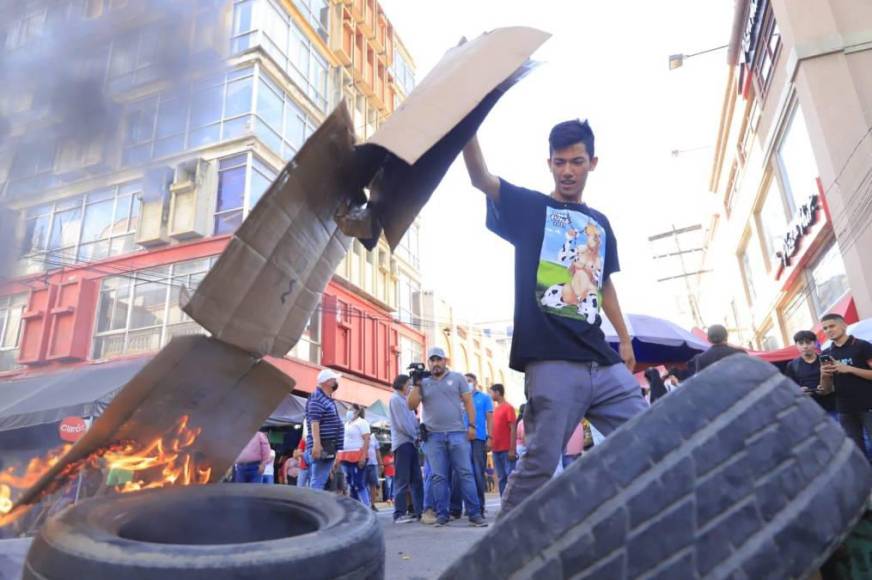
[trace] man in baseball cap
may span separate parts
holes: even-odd
[[[326,367],[317,374],[317,386],[307,402],[306,409],[307,437],[305,458],[310,467],[310,487],[323,490],[327,483],[337,452],[342,449],[344,436],[344,426],[339,416],[333,396],[339,385],[340,373]]]
[[[470,525],[478,527],[488,526],[482,515],[472,470],[470,441],[476,437],[475,409],[472,403],[471,393],[464,376],[447,368],[446,352],[440,347],[433,347],[428,350],[428,364],[431,375],[414,386],[408,398],[409,408],[413,410],[422,405],[422,432],[426,434],[424,445],[425,453],[432,470],[432,493],[437,513],[436,526],[445,526],[449,520],[449,504],[452,472],[458,479],[463,500],[466,504]],[[465,407],[469,422],[469,428],[464,423],[463,411]]]

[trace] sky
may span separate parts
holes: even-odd
[[[622,271],[614,279],[624,312],[661,316],[690,327],[692,321],[682,316],[675,292],[684,281],[657,284],[656,279],[679,273],[677,263],[651,259],[659,250],[646,238],[671,229],[699,223],[707,225],[716,203],[707,187],[727,76],[726,49],[684,60],[684,67],[669,71],[669,54],[690,54],[728,43],[734,3],[730,0],[597,0],[441,0],[437,1],[381,0],[382,6],[415,61],[419,81],[462,36],[473,38],[487,30],[507,26],[532,26],[553,35],[532,57],[543,63],[504,96],[480,128],[479,137],[490,171],[516,184],[549,194],[553,184],[547,165],[547,134],[556,122],[587,117],[595,133],[598,166],[588,179],[583,200],[608,216],[617,237]],[[458,318],[498,329],[511,324],[513,304],[513,259],[511,247],[484,228],[485,197],[471,186],[459,157],[422,212],[421,251],[423,284],[452,305]]]

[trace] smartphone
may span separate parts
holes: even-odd
[[[830,364],[834,362],[834,359],[829,355],[824,354],[820,355],[820,360],[822,364]]]

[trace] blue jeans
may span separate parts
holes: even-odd
[[[447,520],[449,516],[449,511],[451,472],[455,471],[460,481],[461,493],[471,517],[478,517],[481,512],[481,507],[478,500],[470,457],[470,444],[464,431],[430,433],[425,444],[425,451],[433,472],[431,485],[433,498],[438,518]]]
[[[362,468],[356,463],[342,461],[341,465],[345,473],[350,495],[352,498],[358,500],[368,508],[370,507],[370,497],[366,479],[366,465]]]
[[[852,439],[867,458],[872,460],[872,454],[870,454],[869,439],[872,438],[872,411],[863,411],[851,413],[839,413],[839,421],[847,436]]]
[[[268,484],[274,484],[274,474],[270,474],[272,475],[262,475],[261,478],[261,483]]]
[[[471,454],[471,461],[473,470],[473,474],[482,517],[484,514],[486,484],[485,480],[486,460],[487,453],[485,440],[476,439],[470,442]],[[462,495],[460,480],[452,470],[452,485],[450,505],[450,512],[453,514],[459,514],[462,509],[461,499]],[[470,515],[469,506],[467,506],[467,516]]]
[[[394,507],[394,520],[407,514],[407,491],[411,494],[413,510],[418,518],[422,515],[423,485],[418,453],[417,449],[413,443],[408,442],[401,445],[394,451],[395,467],[395,473],[393,489]]]
[[[248,463],[240,463],[234,465],[233,481],[236,483],[260,483],[262,477],[259,471],[260,466],[259,462],[252,462]]]
[[[508,459],[508,451],[502,451],[498,452],[494,451],[493,456],[494,465],[499,481],[499,492],[501,497],[505,489],[509,476],[513,471],[515,467],[515,462]]]
[[[432,477],[433,473],[428,459],[425,459],[423,474],[424,478],[423,485],[423,510],[426,511],[430,509],[435,509],[432,490]]]
[[[320,490],[325,490],[334,461],[334,458],[314,460],[310,451],[306,451],[305,455],[305,459],[309,467],[309,483],[308,487]]]
[[[305,469],[301,469],[298,476],[297,481],[297,486],[302,487],[309,487],[310,470],[308,467]]]

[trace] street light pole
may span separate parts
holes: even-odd
[[[729,47],[728,43],[723,45],[704,50],[689,54],[674,54],[669,56],[669,69],[674,70],[683,66],[684,59],[690,58],[701,55],[724,49]]]

